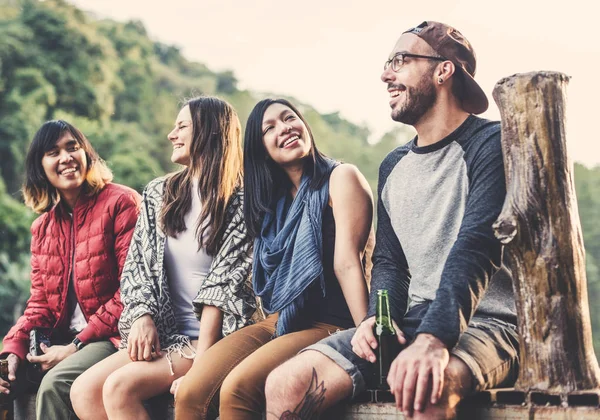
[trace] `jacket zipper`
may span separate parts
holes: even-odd
[[[75,248],[76,242],[75,237],[76,239],[75,228],[75,209],[73,212],[71,233],[72,235],[72,250],[71,254],[72,254],[71,260],[72,266],[72,276],[73,284],[76,300],[81,312],[87,324],[88,321],[88,317],[85,312],[79,300],[78,293],[75,268],[76,267],[75,260]]]
[[[57,328],[62,324],[68,310],[68,291],[69,281],[71,273],[72,259],[72,246],[73,242],[72,238],[73,234],[73,217],[71,217],[71,225],[69,231],[70,232],[69,237],[67,244],[68,272],[66,280],[66,287],[64,287],[61,296],[62,301],[64,302],[62,310],[53,329]],[[63,280],[63,286],[65,283]]]
[[[75,253],[75,209],[73,209],[71,219],[70,234],[68,244],[67,253],[69,256],[68,272],[66,284],[66,288],[64,290],[64,296],[62,300],[65,304],[62,309],[61,313],[54,327],[54,330],[63,323],[64,319],[68,312],[68,288],[70,284],[71,277],[73,274],[73,282],[76,299],[79,306],[87,322],[88,322],[88,318],[81,307],[77,293],[76,282],[74,277],[75,275],[75,263],[74,265]]]

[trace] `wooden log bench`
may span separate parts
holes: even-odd
[[[596,420],[600,418],[600,392],[582,392],[565,395],[561,395],[538,392],[525,393],[514,389],[496,389],[488,391],[481,392],[463,401],[460,406],[457,419],[462,420],[528,419],[537,420]],[[327,420],[377,420],[406,419],[403,415],[395,409],[392,395],[385,391],[366,391],[352,403],[342,404],[323,414],[322,419]],[[164,395],[147,402],[146,406],[153,420],[174,420],[173,400],[170,395]],[[14,420],[35,420],[35,395],[30,395],[15,402]]]

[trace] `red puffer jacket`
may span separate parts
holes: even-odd
[[[29,333],[33,327],[48,328],[65,332],[69,330],[70,316],[67,296],[70,276],[72,270],[77,299],[88,324],[77,336],[82,342],[86,343],[110,338],[113,343],[118,344],[118,322],[122,309],[119,286],[121,273],[138,215],[140,202],[140,195],[132,189],[118,184],[108,184],[100,193],[92,197],[81,197],[73,210],[73,218],[60,204],[38,218],[32,223],[31,260],[31,296],[27,303],[24,314],[4,338],[2,354],[13,353],[23,360],[28,352]],[[75,253],[72,259],[74,245]]]

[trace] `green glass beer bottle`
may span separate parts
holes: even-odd
[[[388,291],[384,289],[377,290],[376,321],[374,330],[378,344],[376,352],[377,354],[376,371],[377,378],[377,387],[380,389],[389,389],[387,382],[387,376],[392,362],[400,351],[400,346],[397,335],[393,326],[390,311]]]

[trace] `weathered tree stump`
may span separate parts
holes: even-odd
[[[575,391],[598,389],[600,384],[600,370],[593,350],[585,268],[585,253],[574,186],[572,162],[568,159],[565,138],[565,122],[566,89],[569,77],[557,72],[535,72],[515,75],[498,81],[492,94],[501,112],[502,142],[507,185],[507,195],[502,212],[494,225],[496,235],[506,246],[508,264],[513,274],[520,338],[520,372],[516,388],[522,391],[537,390],[564,394]]]

